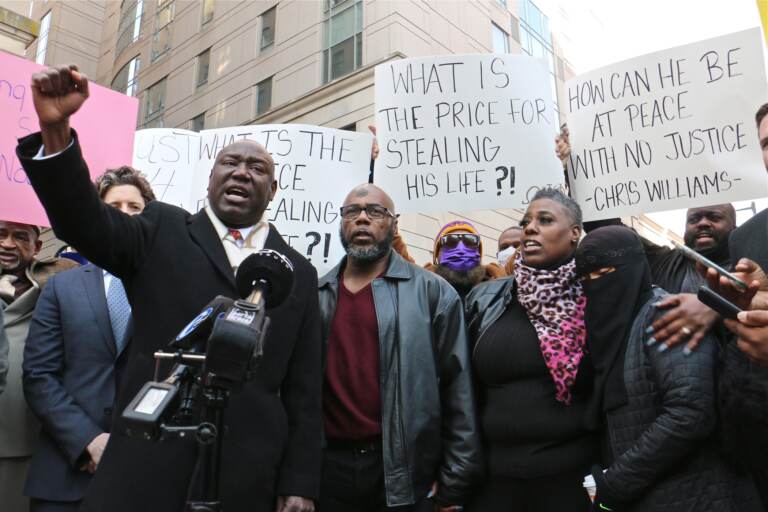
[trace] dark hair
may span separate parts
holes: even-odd
[[[759,129],[761,122],[768,112],[768,103],[764,103],[758,110],[756,114],[756,123]]]
[[[571,198],[558,189],[550,187],[539,189],[532,199],[531,202],[542,199],[549,199],[560,203],[568,212],[573,223],[580,226],[582,225],[582,212],[580,206]]]
[[[108,170],[96,179],[95,184],[100,198],[103,199],[106,194],[112,187],[126,185],[131,185],[137,188],[145,202],[148,203],[155,200],[155,196],[149,183],[141,172],[129,166],[122,166],[115,169]]]

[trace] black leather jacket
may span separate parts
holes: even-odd
[[[463,504],[481,473],[480,448],[462,305],[458,295],[448,283],[438,276],[406,261],[393,250],[386,272],[371,283],[379,328],[381,383],[383,463],[387,505],[391,507],[412,504],[427,495],[431,482],[438,481],[438,502],[450,504]],[[319,298],[323,339],[327,349],[329,328],[336,309],[339,282],[338,276],[345,263],[345,259],[319,281]]]

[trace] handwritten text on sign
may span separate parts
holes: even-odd
[[[207,188],[209,176],[217,154],[226,146],[239,140],[254,140],[265,146],[273,157],[278,190],[267,211],[268,220],[275,224],[287,243],[311,260],[321,275],[338,263],[344,253],[338,235],[341,206],[346,195],[353,187],[367,181],[368,177],[372,138],[370,134],[345,131],[306,125],[258,125],[205,130],[199,133],[172,129],[152,129],[137,132],[133,164],[150,177],[156,194],[160,199],[196,212],[207,205]]]
[[[573,194],[584,210],[585,221],[647,212],[723,203],[766,196],[768,191],[754,119],[755,112],[768,96],[763,62],[760,29],[753,29],[632,59],[576,77],[567,83],[568,119],[572,149],[568,171]]]
[[[562,168],[554,154],[554,135],[559,124],[553,105],[548,71],[544,61],[525,56],[483,54],[476,55],[428,57],[387,62],[376,67],[376,124],[381,152],[376,162],[374,181],[392,195],[398,211],[415,212],[522,207],[541,186],[563,184]]]
[[[18,138],[28,135],[39,130],[39,125],[32,101],[31,76],[45,67],[15,56],[0,52],[0,119],[4,120],[0,133],[0,219],[45,226],[49,225],[45,214],[15,153]],[[101,175],[106,169],[126,165],[130,160],[138,106],[138,100],[90,82],[89,87],[91,97],[73,117],[72,124],[79,136],[80,144],[92,176]],[[109,126],[106,130],[103,121],[103,112],[109,112]]]

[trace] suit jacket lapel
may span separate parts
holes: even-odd
[[[189,230],[192,237],[195,241],[204,251],[218,272],[236,288],[233,271],[221,241],[218,236],[214,227],[204,210],[202,210],[189,218]]]
[[[88,299],[95,316],[98,326],[103,335],[103,339],[108,346],[110,351],[113,355],[117,356],[116,343],[112,329],[104,287],[103,270],[92,263],[83,267],[83,271],[81,274]]]
[[[270,222],[269,229],[267,238],[265,242],[264,248],[274,250],[283,254],[287,245],[277,229]]]

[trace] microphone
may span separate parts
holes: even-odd
[[[222,296],[217,296],[203,308],[203,310],[189,324],[188,323],[170,344],[171,348],[197,352],[204,350],[207,341],[216,319],[233,305],[234,300],[230,298]]]
[[[236,284],[239,296],[253,304],[258,304],[263,298],[266,308],[270,309],[278,306],[283,303],[290,294],[293,284],[293,265],[285,256],[276,251],[269,249],[264,249],[247,257],[239,266],[236,276]]]

